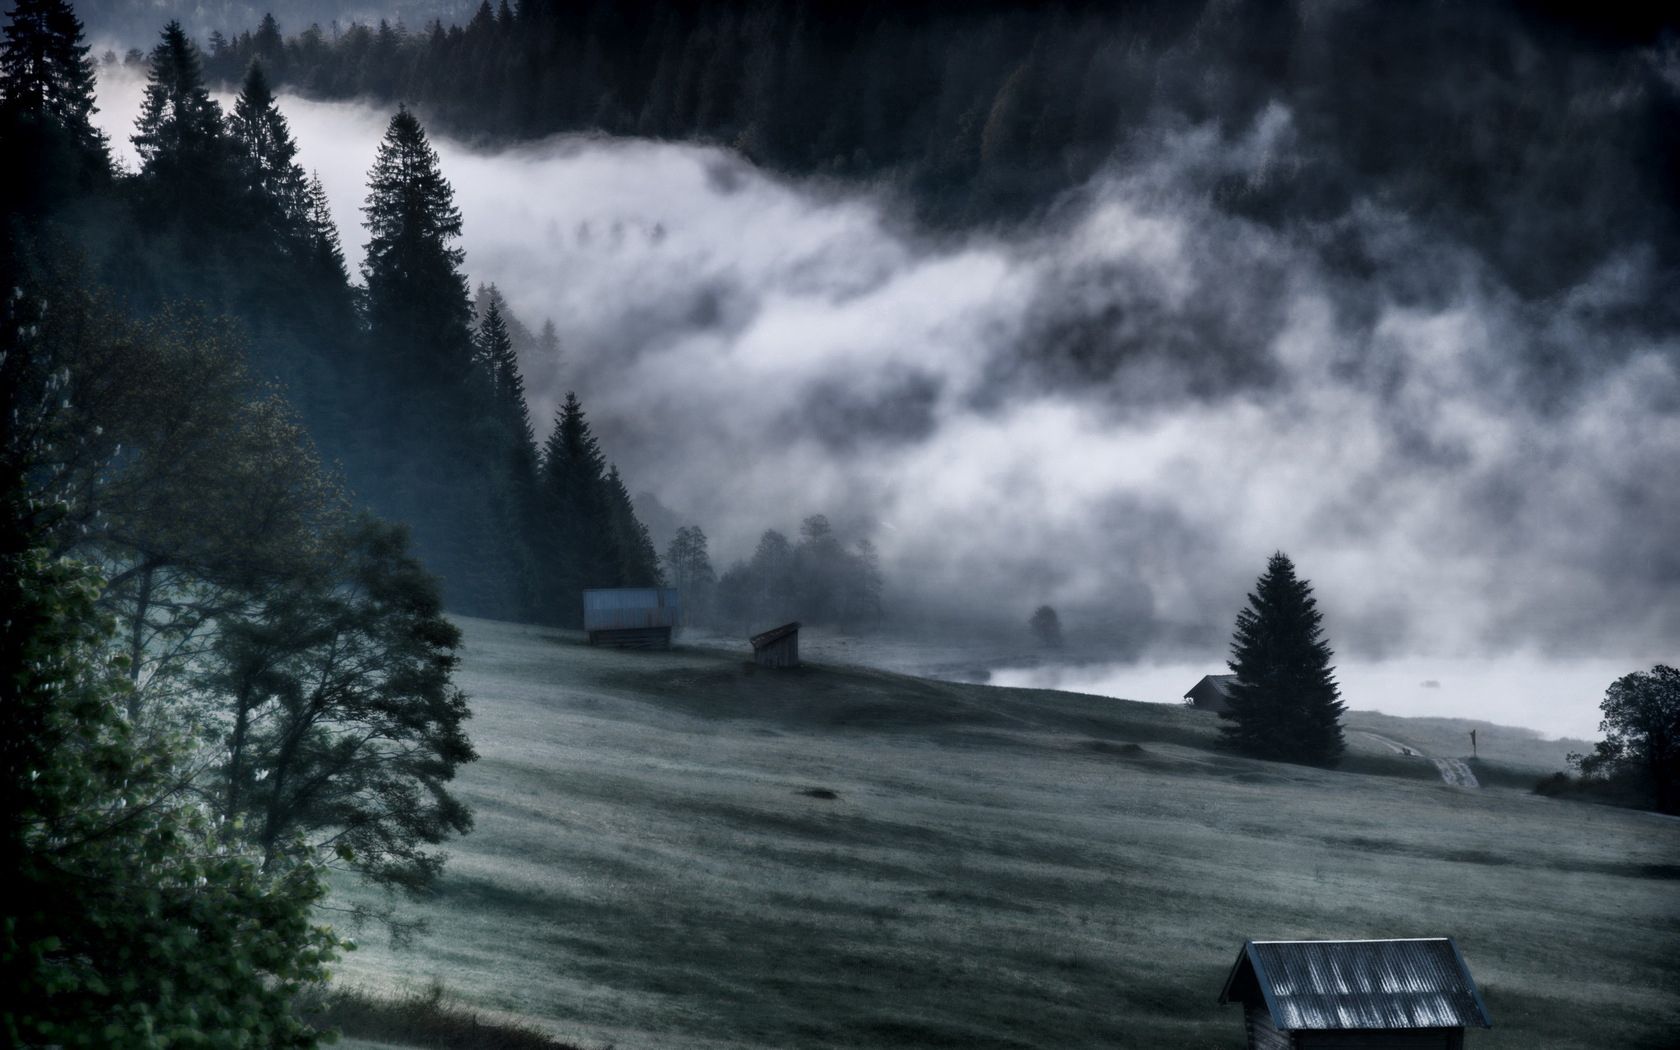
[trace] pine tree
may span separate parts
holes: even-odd
[[[142,177],[152,190],[153,198],[176,215],[198,216],[202,221],[212,218],[227,187],[229,152],[220,108],[205,88],[198,52],[177,21],[170,21],[150,56],[150,74],[133,142],[140,157]]]
[[[369,176],[369,190],[363,210],[369,235],[364,262],[369,327],[376,343],[390,355],[395,378],[458,387],[470,372],[473,349],[469,333],[471,311],[466,282],[459,269],[465,254],[451,243],[460,237],[462,225],[451,187],[440,171],[438,158],[417,118],[405,108],[400,108],[390,121]]]
[[[568,392],[545,445],[542,470],[543,511],[547,524],[544,555],[549,567],[550,617],[568,625],[580,621],[582,589],[611,585],[617,575],[616,559],[609,541],[604,499],[605,461],[575,392]]]
[[[477,330],[475,362],[499,398],[516,387],[518,395],[523,403],[523,381],[519,374],[508,325],[502,314],[500,296],[489,295]]]
[[[306,187],[307,203],[304,222],[305,235],[309,248],[308,256],[320,271],[337,275],[339,279],[333,286],[348,282],[348,274],[337,227],[332,215],[329,200],[318,172],[313,172]]]
[[[665,583],[657,552],[648,529],[635,515],[632,501],[616,466],[611,466],[604,482],[606,523],[617,566],[617,577],[614,582],[617,586],[658,586]]]
[[[20,0],[12,12],[0,53],[0,170],[0,221],[11,231],[11,216],[31,225],[77,194],[107,184],[113,174],[105,137],[93,127],[89,116],[95,111],[93,67],[82,39],[82,27],[63,0]]]
[[[18,0],[5,31],[5,43],[0,52],[0,99],[7,110],[39,123],[49,123],[63,129],[79,147],[104,155],[104,137],[90,122],[95,111],[95,70],[83,35],[83,26],[66,0]]]
[[[1229,667],[1237,679],[1230,689],[1229,710],[1221,713],[1224,742],[1232,748],[1257,757],[1328,766],[1336,764],[1344,748],[1340,719],[1344,709],[1330,662],[1333,653],[1323,637],[1322,619],[1308,581],[1297,578],[1291,559],[1277,551],[1237,619]]]
[[[229,125],[244,189],[266,211],[281,233],[291,236],[305,232],[311,204],[310,188],[296,159],[297,147],[285,118],[278,108],[260,63],[253,62],[249,67]]]

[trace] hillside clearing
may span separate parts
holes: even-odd
[[[579,1044],[627,1047],[1240,1047],[1242,1018],[1214,1000],[1243,938],[1455,935],[1478,979],[1497,1027],[1471,1036],[1474,1047],[1670,1047],[1680,1004],[1674,949],[1680,938],[1680,823],[1653,815],[1542,799],[1497,785],[1475,792],[1442,785],[1429,761],[1360,750],[1340,772],[1248,761],[1209,750],[1215,720],[1184,708],[930,681],[847,667],[756,674],[735,655],[699,650],[635,654],[593,650],[559,632],[469,620],[462,683],[474,697],[472,732],[482,757],[459,784],[478,815],[477,831],[457,843],[439,896],[416,909],[433,927],[413,951],[394,951],[374,936],[341,967],[348,982],[405,990],[437,978],[474,1008],[536,1022]]]

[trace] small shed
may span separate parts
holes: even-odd
[[[605,588],[584,590],[584,629],[591,645],[639,648],[669,648],[673,629],[680,620],[680,594],[675,588]]]
[[[796,621],[766,631],[751,637],[755,664],[775,668],[791,668],[799,665],[798,644],[798,634],[801,624]]]
[[[1466,1027],[1492,1028],[1491,1019],[1461,954],[1452,938],[1414,939],[1338,941],[1250,941],[1245,944],[1229,974],[1219,998],[1220,1004],[1242,1004],[1249,1050],[1462,1050]]]
[[[1203,676],[1184,696],[1190,706],[1196,709],[1217,712],[1229,710],[1230,687],[1236,683],[1237,676],[1233,674]]]

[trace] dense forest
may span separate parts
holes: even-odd
[[[407,101],[455,136],[486,142],[582,131],[721,143],[774,170],[848,178],[885,178],[905,190],[920,217],[942,224],[1006,221],[1040,213],[1119,157],[1146,156],[1164,129],[1210,124],[1227,134],[1249,127],[1269,105],[1286,109],[1301,145],[1286,169],[1262,181],[1233,174],[1214,187],[1222,207],[1264,223],[1305,218],[1330,226],[1361,198],[1380,200],[1427,221],[1444,237],[1473,244],[1524,294],[1541,298],[1577,280],[1618,245],[1636,237],[1658,245],[1667,267],[1680,262],[1680,220],[1670,202],[1680,167],[1680,113],[1658,80],[1672,74],[1674,39],[1659,15],[1627,16],[1565,4],[1495,3],[1432,8],[1428,16],[1392,5],[1190,4],[871,4],[579,0],[483,3],[461,24],[404,25],[396,19],[331,29],[301,21],[229,27],[210,38],[207,70],[232,84],[258,59],[273,79],[314,98]],[[1357,268],[1360,247],[1327,238],[1325,248]],[[1586,134],[1602,148],[1577,149]]]
[[[229,320],[244,341],[254,383],[267,383],[295,414],[323,461],[341,477],[353,502],[411,528],[416,553],[442,581],[449,607],[463,613],[568,624],[578,621],[583,587],[652,584],[661,579],[657,554],[575,396],[566,402],[541,445],[528,413],[513,344],[516,323],[488,289],[475,309],[456,244],[462,221],[446,176],[414,112],[397,109],[368,178],[366,258],[359,283],[351,280],[322,188],[297,165],[295,143],[260,64],[244,73],[232,111],[225,114],[208,93],[196,45],[172,22],[150,54],[143,110],[134,140],[142,164],[132,176],[116,173],[90,126],[76,151],[32,151],[41,167],[14,170],[32,261],[73,253],[79,269],[134,317],[169,311]],[[144,591],[154,573],[144,568],[135,583]]]

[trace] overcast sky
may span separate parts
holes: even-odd
[[[1680,380],[1674,343],[1607,330],[1596,319],[1660,293],[1664,283],[1635,243],[1576,288],[1539,308],[1514,296],[1468,248],[1439,241],[1375,201],[1357,205],[1337,235],[1357,237],[1376,277],[1327,270],[1307,231],[1265,228],[1217,211],[1199,188],[1216,176],[1266,180],[1295,162],[1298,146],[1290,112],[1276,105],[1233,134],[1188,125],[1162,134],[1147,159],[1116,166],[1039,229],[935,238],[914,229],[877,193],[768,176],[722,150],[651,142],[560,139],[489,155],[432,136],[463,213],[469,280],[496,282],[526,325],[556,322],[566,357],[559,384],[531,391],[538,420],[575,387],[628,482],[707,530],[720,570],[770,526],[793,532],[804,514],[825,511],[849,536],[869,535],[881,549],[897,605],[950,623],[972,617],[1019,624],[1040,601],[1056,605],[1070,631],[1110,640],[1125,654],[1221,659],[1232,619],[1270,551],[1284,549],[1316,587],[1336,649],[1350,658],[1528,653],[1648,661],[1680,658]],[[283,97],[305,163],[325,179],[354,269],[360,255],[362,186],[389,113]],[[1605,366],[1542,396],[1511,362],[1523,348],[1554,343],[1602,356]],[[101,120],[125,157],[139,87],[112,77],[101,94]],[[1093,330],[1121,362],[1094,384],[1068,349]],[[1228,360],[1258,362],[1252,382],[1208,381]]]

